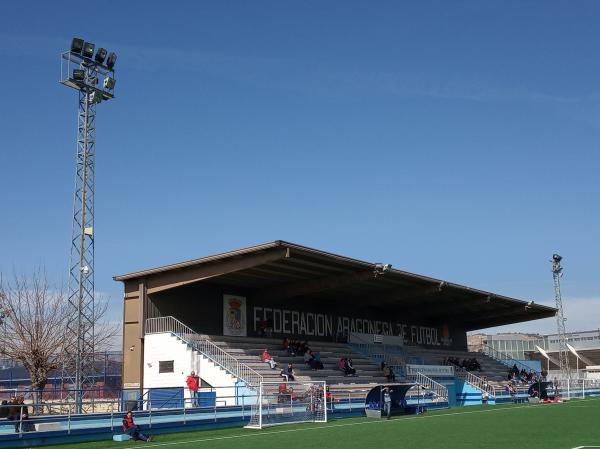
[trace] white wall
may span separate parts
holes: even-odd
[[[188,345],[169,333],[145,335],[144,346],[144,377],[143,382],[144,392],[152,388],[167,388],[184,387],[184,398],[190,398],[190,394],[186,384],[186,379],[192,370],[202,379],[214,387],[223,387],[217,389],[217,405],[235,405],[235,384],[237,379],[196,351],[192,350]],[[174,360],[174,373],[159,373],[159,361],[169,361]],[[186,406],[191,406],[188,400]]]

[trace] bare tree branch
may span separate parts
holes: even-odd
[[[43,270],[36,268],[29,277],[15,274],[12,280],[7,282],[0,273],[0,355],[21,362],[29,373],[33,389],[40,390],[47,384],[50,371],[63,366],[69,366],[72,361],[67,359],[65,349],[72,341],[73,336],[67,331],[67,324],[77,313],[70,306],[67,295],[62,287],[57,289],[50,286]],[[118,326],[108,324],[103,321],[108,305],[108,300],[101,299],[97,304],[95,312],[95,336],[94,347],[99,351],[108,349],[107,343],[118,333]]]

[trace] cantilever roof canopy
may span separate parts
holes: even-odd
[[[185,285],[205,282],[243,288],[252,291],[251,297],[256,300],[282,300],[298,297],[337,301],[353,301],[396,310],[418,310],[421,318],[435,321],[450,318],[464,326],[465,330],[472,330],[555,316],[556,309],[432,278],[395,269],[383,269],[382,264],[372,263],[330,253],[284,241],[279,240],[272,242],[183,262],[126,274],[114,276],[114,280],[125,282],[125,293],[137,289],[138,280],[145,279],[148,295]]]

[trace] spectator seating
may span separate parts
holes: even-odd
[[[266,381],[277,381],[281,379],[279,375],[281,369],[290,361],[293,365],[297,380],[326,380],[330,386],[355,384],[362,385],[385,382],[387,381],[382,372],[380,366],[361,354],[352,350],[346,343],[340,343],[313,341],[309,341],[309,345],[313,351],[320,352],[324,369],[314,371],[304,364],[302,355],[292,356],[282,348],[282,343],[281,339],[265,338],[221,336],[205,336],[217,345],[254,369],[262,375]],[[343,357],[352,358],[354,367],[357,371],[357,377],[347,377],[337,368],[339,360]],[[266,363],[260,361],[260,355],[266,347],[274,360],[278,363],[278,368],[274,370],[270,369]]]
[[[475,371],[472,373],[479,377],[486,377],[489,384],[497,388],[503,388],[507,381],[508,366],[482,353],[476,352],[445,350],[431,350],[415,347],[406,346],[405,351],[408,361],[412,357],[421,359],[422,364],[431,365],[442,365],[448,357],[454,357],[460,360],[475,358],[479,363],[481,367],[481,371]]]

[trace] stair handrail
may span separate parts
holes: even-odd
[[[496,395],[495,388],[485,379],[476,375],[462,367],[455,366],[455,372],[457,376],[479,390],[486,393],[491,397],[495,399]]]
[[[407,377],[412,379],[416,383],[421,385],[430,390],[439,398],[448,401],[448,388],[420,372],[416,372],[408,375]]]
[[[164,317],[150,318],[146,319],[145,334],[170,333],[180,338],[196,350],[230,373],[234,376],[243,381],[250,387],[258,387],[263,379],[262,375],[221,348],[196,332],[173,316],[166,316]]]
[[[488,356],[509,367],[516,365],[520,370],[523,369],[527,372],[533,371],[537,374],[541,374],[529,366],[511,357],[507,354],[492,347],[484,343],[483,346],[482,344],[483,349],[482,353]]]

